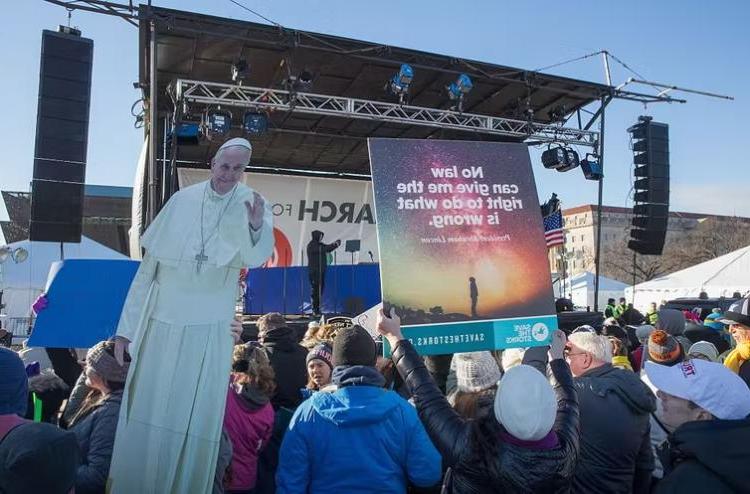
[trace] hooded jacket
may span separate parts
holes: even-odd
[[[656,409],[656,398],[651,391],[634,373],[605,364],[589,371],[574,379],[579,398],[581,430],[580,455],[573,481],[573,493],[593,493],[604,492],[613,493],[648,492],[654,462],[650,439],[650,414]]]
[[[685,335],[686,323],[685,317],[681,311],[674,309],[660,309],[658,312],[658,319],[656,329],[661,329],[675,337],[682,347],[683,353],[685,355],[692,343]]]
[[[284,437],[277,474],[277,494],[302,493],[348,494],[353,493],[405,493],[409,482],[421,487],[433,486],[440,480],[441,472],[440,456],[430,441],[413,407],[394,392],[366,384],[367,379],[357,379],[354,373],[358,370],[352,366],[341,378],[338,389],[335,393],[317,392],[300,406],[295,413]]]
[[[451,468],[450,479],[446,483],[452,494],[477,493],[568,493],[578,454],[578,404],[569,368],[563,360],[553,360],[549,366],[552,371],[558,408],[554,426],[548,437],[554,441],[523,442],[511,437],[497,421],[493,413],[483,419],[468,422],[458,415],[443,396],[411,343],[404,340],[393,350],[393,360],[412,393],[419,415],[430,437],[442,455],[444,464]]]
[[[308,262],[308,271],[319,273],[325,272],[327,265],[327,254],[338,247],[337,243],[328,244],[322,243],[323,232],[318,230],[316,230],[311,233],[312,239],[307,245],[306,250]]]
[[[276,391],[271,400],[274,409],[285,407],[293,410],[301,403],[302,399],[300,389],[306,386],[307,374],[306,359],[308,351],[294,340],[294,333],[291,328],[284,326],[269,331],[263,338],[263,347],[268,357],[275,374],[275,378],[277,385]]]
[[[224,419],[224,427],[232,443],[233,453],[231,461],[230,480],[227,488],[231,490],[249,490],[256,487],[258,460],[261,451],[269,442],[273,428],[274,418],[274,412],[268,397],[255,387],[247,385],[238,386],[234,384],[235,377],[232,376],[227,396]]]
[[[747,446],[750,442],[750,419],[742,420],[717,420],[689,422],[681,426],[670,435],[666,447],[660,454],[665,468],[665,476],[656,489],[656,494],[685,494],[703,492],[714,494],[750,493],[750,483],[747,479],[747,466],[750,462],[750,450]]]

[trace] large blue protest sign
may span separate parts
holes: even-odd
[[[128,291],[139,265],[139,261],[123,260],[90,260],[75,259],[55,263],[51,269],[51,279],[48,283],[46,293],[48,304],[37,317],[27,346],[67,348],[87,348],[114,335]]]

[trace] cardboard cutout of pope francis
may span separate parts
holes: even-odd
[[[259,266],[270,257],[273,247],[273,227],[270,206],[257,192],[241,183],[245,166],[249,163],[252,149],[248,140],[236,138],[224,142],[212,160],[210,180],[186,188],[174,194],[143,235],[141,241],[145,254],[129,291],[117,330],[115,354],[120,358],[125,349],[129,350],[132,360],[123,396],[108,483],[108,493],[211,493],[219,447],[234,338],[230,328],[233,323],[238,278],[241,268]]]

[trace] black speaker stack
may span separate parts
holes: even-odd
[[[668,224],[669,210],[669,133],[667,124],[654,122],[650,116],[640,116],[638,123],[627,129],[631,136],[634,155],[634,202],[632,225],[628,247],[637,253],[647,255],[661,255],[664,246]]]
[[[42,40],[37,122],[32,189],[30,241],[81,242],[84,187],[86,167],[93,52],[93,40],[81,37],[80,31],[60,26],[59,32],[43,30]]]

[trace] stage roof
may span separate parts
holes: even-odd
[[[475,85],[464,105],[464,112],[526,120],[531,109],[533,121],[544,123],[559,121],[576,110],[612,93],[613,88],[604,85],[486,63],[367,42],[243,21],[155,7],[152,18],[156,19],[158,107],[163,118],[171,112],[172,104],[166,92],[167,85],[177,78],[226,83],[231,83],[230,73],[232,62],[245,58],[252,68],[246,85],[282,89],[289,63],[293,75],[305,69],[314,73],[313,93],[383,101],[396,101],[384,93],[385,83],[398,69],[401,63],[409,63],[415,71],[409,104],[431,108],[448,108],[444,89],[461,73],[468,73]],[[335,172],[370,173],[365,138],[369,136],[381,137],[503,140],[507,138],[407,125],[328,116],[323,117],[289,112],[277,112],[270,115],[270,132],[254,140],[253,165]],[[149,80],[149,22],[140,22],[140,82],[147,88]],[[205,164],[214,151],[213,146],[180,146],[178,161]],[[140,11],[142,16],[149,8],[142,5]]]

